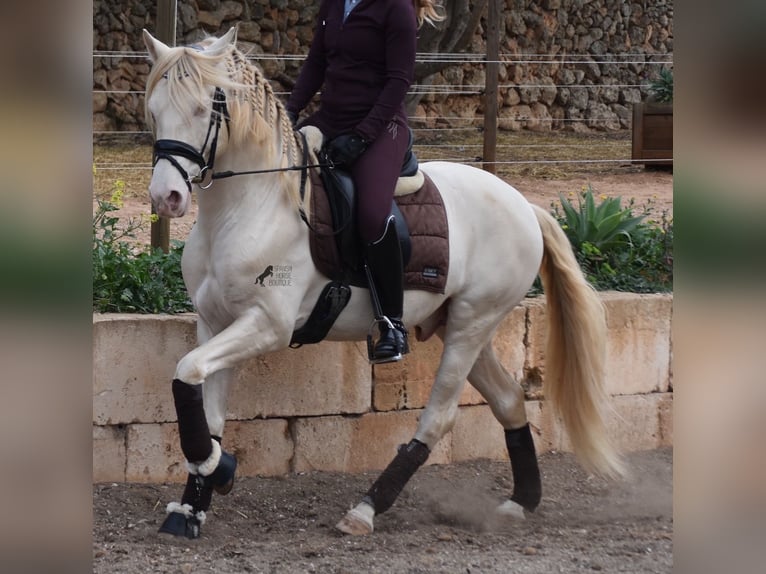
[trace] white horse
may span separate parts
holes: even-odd
[[[181,445],[190,474],[180,503],[170,503],[162,532],[197,537],[214,490],[225,493],[231,489],[237,460],[221,449],[227,391],[233,367],[243,360],[287,347],[295,330],[304,324],[328,279],[316,271],[309,249],[310,230],[298,214],[308,209],[301,169],[303,143],[261,72],[237,49],[234,28],[225,35],[191,47],[168,47],[144,31],[145,42],[153,65],[146,89],[146,116],[156,138],[154,169],[149,189],[153,205],[162,217],[182,217],[189,209],[193,185],[198,185],[198,218],[186,241],[182,267],[187,289],[198,312],[198,346],[177,363],[173,385]],[[494,175],[473,167],[447,162],[427,162],[419,166],[440,189],[449,225],[449,272],[443,294],[406,290],[403,321],[423,340],[435,333],[443,340],[443,353],[431,393],[411,443],[404,445],[361,502],[344,516],[336,527],[347,534],[372,533],[374,516],[389,508],[405,484],[456,420],[459,398],[466,379],[480,392],[505,430],[515,492],[498,510],[519,517],[536,508],[541,496],[539,469],[526,415],[522,387],[507,373],[494,354],[491,340],[499,323],[524,297],[539,273],[546,293],[548,328],[545,382],[546,399],[553,404],[585,469],[612,478],[623,474],[621,458],[608,442],[602,412],[607,398],[604,388],[605,320],[602,302],[583,276],[564,233],[550,213],[528,203],[518,191]],[[374,314],[367,291],[353,286],[350,301],[327,334],[328,340],[364,340]],[[291,285],[267,289],[254,280],[272,263],[291,267]],[[248,173],[218,180],[213,170]]]

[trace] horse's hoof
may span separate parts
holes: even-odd
[[[508,517],[517,520],[526,520],[525,511],[523,507],[514,501],[510,500],[509,499],[495,509],[495,514],[502,517]]]
[[[373,532],[373,523],[372,519],[374,515],[374,511],[371,506],[365,503],[361,504],[347,512],[345,516],[336,524],[335,528],[345,534],[356,536],[368,535]]]
[[[197,539],[200,535],[200,521],[193,517],[187,517],[178,512],[174,512],[167,515],[165,520],[159,529],[159,533],[170,534],[179,537],[185,537],[191,539]]]
[[[221,449],[217,441],[213,440],[213,452],[207,460],[196,466],[190,464],[190,473],[198,476],[202,486],[206,488],[211,488],[216,492],[220,494],[227,494],[232,490],[237,463],[236,459],[233,455],[226,452]]]
[[[235,473],[237,466],[237,460],[232,454],[222,451],[219,463],[214,472],[206,478],[217,493],[223,495],[228,494],[233,488]]]
[[[167,511],[168,513],[158,532],[175,536],[193,539],[199,538],[200,534],[200,529],[205,520],[205,513],[201,511],[194,513],[190,505],[186,504],[183,505],[171,502],[168,506]]]

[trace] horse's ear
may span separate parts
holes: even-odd
[[[236,38],[237,32],[235,27],[231,27],[226,34],[214,41],[210,46],[205,49],[205,54],[218,55],[236,44]]]
[[[143,36],[144,42],[149,54],[150,60],[155,63],[166,53],[171,49],[168,46],[156,39],[145,29],[143,29]]]

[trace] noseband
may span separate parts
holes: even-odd
[[[213,170],[218,139],[222,118],[226,120],[227,129],[228,131],[230,118],[227,107],[225,94],[221,88],[216,87],[214,94],[211,115],[205,140],[200,151],[198,151],[190,145],[182,141],[169,139],[160,139],[155,141],[153,149],[153,167],[162,159],[169,161],[179,172],[184,180],[191,194],[191,183],[198,183],[202,189],[206,189],[212,185],[213,179]],[[186,170],[179,163],[175,156],[183,157],[193,162],[199,166],[200,172],[195,176],[190,177]],[[206,161],[203,155],[209,141],[210,143],[209,157]]]

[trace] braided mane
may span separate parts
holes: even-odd
[[[169,101],[189,122],[197,109],[210,110],[212,105],[210,86],[216,86],[224,90],[230,118],[230,145],[240,145],[251,141],[259,147],[258,158],[274,167],[285,167],[297,165],[302,162],[301,152],[296,135],[283,104],[275,95],[271,86],[257,66],[247,61],[245,55],[233,45],[220,56],[205,54],[204,48],[213,42],[216,38],[209,38],[200,42],[198,46],[174,48],[154,64],[147,80],[146,102],[162,77],[167,78]],[[285,181],[285,186],[290,189],[297,206],[302,203],[297,196],[299,189]],[[154,132],[154,122],[147,108],[145,120]],[[293,172],[283,172],[286,179]]]

